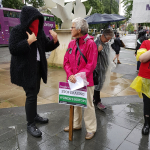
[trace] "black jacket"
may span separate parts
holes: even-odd
[[[24,6],[21,12],[20,21],[22,23],[18,25],[13,28],[10,35],[9,42],[9,48],[11,55],[11,63],[10,70],[11,78],[11,82],[22,87],[27,88],[35,87],[36,85],[37,61],[37,47],[40,55],[41,69],[41,70],[43,82],[46,83],[47,81],[47,63],[46,59],[45,52],[51,51],[58,47],[59,46],[59,42],[58,41],[55,45],[53,40],[51,41],[47,38],[43,30],[44,19],[42,14],[36,9],[33,7],[28,6]],[[39,19],[39,29],[37,37],[37,41],[29,45],[27,41],[28,37],[26,33],[27,30],[31,35],[31,31],[29,30],[29,26],[35,19]]]
[[[119,38],[117,38],[114,40],[115,46],[115,51],[120,51],[120,46],[121,48],[122,44]]]

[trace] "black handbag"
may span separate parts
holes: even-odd
[[[98,71],[97,73],[96,68],[93,72],[93,77],[94,85],[98,85],[99,81],[98,80]],[[82,56],[86,63],[87,63],[87,59],[86,58],[83,54],[80,49],[77,41],[76,40],[76,44],[81,56]]]
[[[116,47],[115,43],[111,44],[112,49],[115,51]]]

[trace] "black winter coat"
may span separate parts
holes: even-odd
[[[13,28],[10,35],[9,42],[9,48],[11,55],[11,63],[10,70],[11,78],[11,82],[17,85],[21,86],[25,88],[31,88],[36,86],[36,82],[37,64],[37,47],[40,55],[41,69],[41,74],[44,83],[48,82],[47,81],[47,62],[45,54],[45,52],[51,51],[58,47],[59,46],[59,42],[58,41],[55,45],[53,40],[51,41],[47,38],[43,30],[44,19],[42,14],[36,9],[34,7],[28,6],[24,6],[21,12],[20,20],[21,24],[18,25]],[[29,45],[27,41],[28,37],[27,33],[25,32],[28,31],[31,35],[31,31],[29,30],[29,26],[35,19],[39,19],[39,29],[37,37],[37,41]]]

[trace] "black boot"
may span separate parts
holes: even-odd
[[[27,125],[27,130],[32,136],[37,137],[41,137],[42,136],[42,132],[36,127],[35,123],[31,123],[33,124]]]
[[[147,117],[144,115],[145,122],[143,127],[142,130],[142,134],[144,135],[148,135],[149,133],[149,127],[150,129],[149,122],[149,117]]]
[[[34,120],[35,120],[36,123],[40,123],[43,124],[48,123],[49,119],[48,121],[48,118],[46,118],[40,117],[37,113],[37,115]]]

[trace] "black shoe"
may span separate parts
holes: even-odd
[[[149,122],[149,117],[144,117],[145,121],[144,125],[142,129],[142,134],[144,135],[148,135],[149,133],[149,127],[150,129]]]
[[[41,137],[42,133],[35,125],[35,123],[33,123],[28,126],[27,124],[27,130],[32,136],[37,137]]]
[[[43,124],[48,123],[49,119],[48,121],[48,118],[44,118],[40,117],[37,113],[37,115],[34,120],[35,120],[36,123],[39,123]]]

